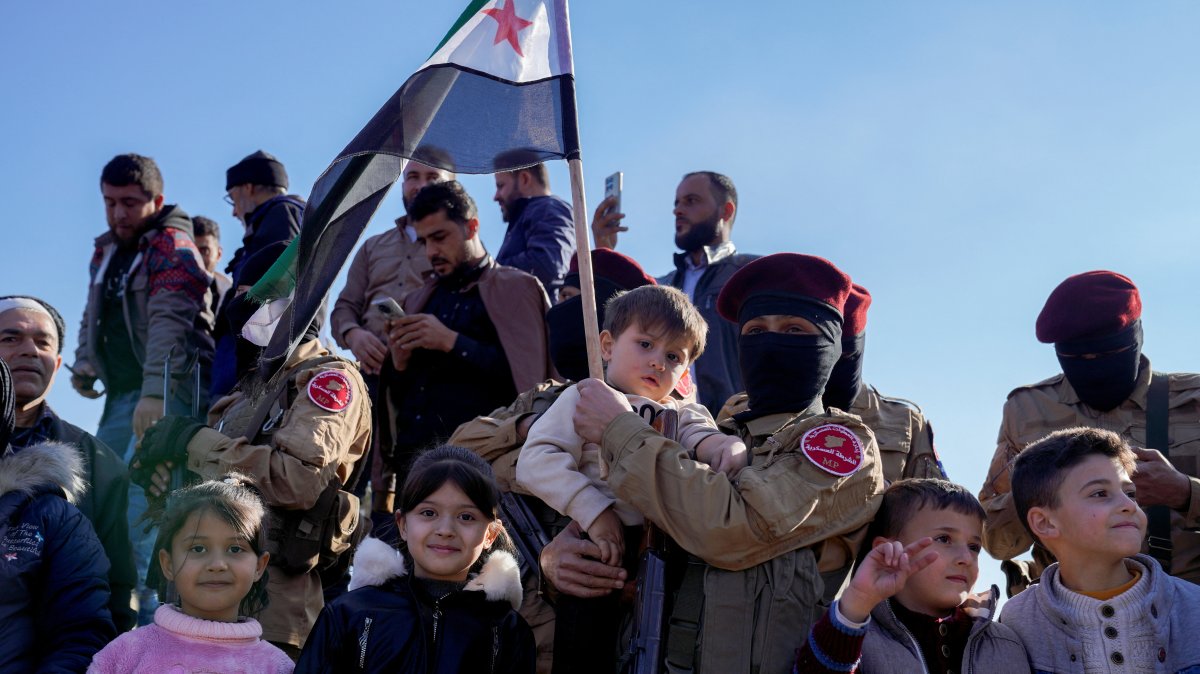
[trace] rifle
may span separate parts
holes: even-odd
[[[633,630],[625,655],[621,660],[621,671],[627,674],[656,674],[661,670],[662,656],[662,637],[664,632],[666,567],[664,556],[665,535],[648,521],[645,526],[637,580]]]
[[[521,575],[523,580],[536,579],[540,587],[540,553],[549,544],[549,540],[540,523],[525,501],[519,496],[510,492],[502,492],[500,502],[501,518],[520,554]]]

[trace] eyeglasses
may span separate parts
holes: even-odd
[[[223,200],[229,205],[232,206],[236,205],[232,197],[228,192],[223,196]]]

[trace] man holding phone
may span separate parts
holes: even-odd
[[[551,370],[544,318],[549,302],[538,280],[527,273],[495,263],[481,242],[476,204],[457,181],[451,181],[425,186],[412,202],[409,213],[434,275],[402,302],[406,315],[388,321],[388,357],[380,374],[379,453],[396,479],[373,480],[376,504],[389,504],[397,481],[403,483],[404,472],[417,451],[449,436],[459,424],[500,407],[507,406],[517,395],[549,377]],[[386,540],[391,530],[378,536]]]
[[[416,195],[426,185],[455,179],[453,173],[416,160],[407,162],[402,175],[402,197],[406,214],[396,219],[394,227],[383,233],[368,238],[359,248],[349,268],[345,286],[335,302],[331,315],[331,333],[339,346],[350,350],[359,362],[369,387],[373,392],[382,362],[387,354],[387,335],[386,320],[372,304],[387,298],[401,304],[407,295],[421,286],[432,271],[407,214]],[[423,156],[429,162],[440,163],[437,156]]]
[[[737,191],[731,179],[713,171],[697,171],[685,175],[677,188],[674,202],[675,242],[680,251],[674,257],[676,270],[657,279],[659,284],[671,285],[684,291],[700,311],[709,326],[708,343],[703,354],[692,366],[691,377],[696,384],[699,400],[715,417],[729,397],[743,390],[736,343],[737,327],[721,319],[716,309],[716,300],[730,275],[759,256],[738,253],[731,239],[731,232],[738,208]],[[628,230],[620,224],[625,215],[619,212],[619,197],[610,197],[600,203],[595,212],[592,227],[596,247],[616,248],[618,233]]]

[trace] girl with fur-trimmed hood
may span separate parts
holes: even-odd
[[[15,453],[8,443],[15,425],[13,381],[7,365],[0,361],[0,410],[4,411],[0,431],[0,671],[84,672],[95,653],[116,636],[109,609],[108,569],[110,564],[90,523],[73,504],[86,490],[81,456],[73,446],[56,443],[41,443]]]
[[[522,600],[522,585],[512,546],[497,516],[500,494],[487,463],[462,447],[442,446],[425,453],[415,460],[401,493],[396,519],[403,543],[401,552],[376,539],[366,539],[355,554],[351,591],[325,606],[300,657],[296,672],[324,672],[529,673],[535,671],[535,647],[531,629],[516,611]]]

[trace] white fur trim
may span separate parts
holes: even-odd
[[[69,502],[77,503],[88,487],[83,475],[83,461],[78,449],[73,445],[55,442],[44,442],[9,454],[0,459],[0,494],[18,492],[29,495],[38,487],[53,484],[61,488]]]
[[[523,597],[523,590],[518,562],[510,553],[503,551],[494,551],[489,556],[480,573],[469,581],[464,588],[468,590],[482,590],[489,601],[508,600],[514,610],[520,607]]]
[[[348,590],[354,590],[368,585],[379,586],[393,578],[403,576],[407,573],[403,557],[400,552],[388,544],[376,538],[368,537],[361,542],[353,557],[351,578],[348,585]]]

